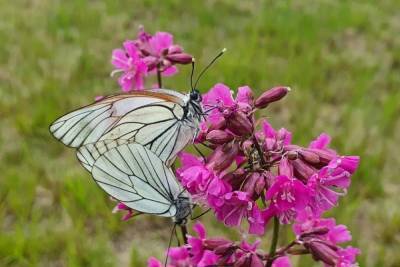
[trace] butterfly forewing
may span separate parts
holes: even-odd
[[[100,155],[93,165],[92,171],[92,175],[97,184],[112,197],[122,202],[132,209],[145,213],[154,214],[161,216],[170,217],[175,216],[176,212],[175,200],[181,195],[183,190],[176,180],[172,172],[159,157],[150,150],[139,144],[131,143],[116,146]]]
[[[144,145],[154,152],[169,166],[175,158],[177,153],[192,139],[198,122],[190,121],[189,123],[185,120],[184,103],[185,96],[177,92],[164,89],[156,91],[143,91],[112,96],[106,98],[100,101],[67,114],[57,120],[50,126],[50,130],[54,136],[66,145],[79,148],[78,157],[86,169],[90,170],[93,162],[101,154],[97,151],[105,144],[95,145],[98,141],[127,140]]]

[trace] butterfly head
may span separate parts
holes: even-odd
[[[190,93],[190,100],[191,102],[195,102],[200,103],[202,101],[202,97],[199,91],[200,90],[195,89],[191,89],[193,90]]]

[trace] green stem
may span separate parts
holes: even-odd
[[[158,87],[161,88],[162,88],[162,79],[160,66],[158,66],[157,69],[157,75]]]
[[[265,266],[267,267],[271,267],[274,260],[274,256],[275,256],[278,239],[279,233],[279,221],[277,217],[275,215],[274,219],[273,234],[271,245],[270,248],[267,262]]]

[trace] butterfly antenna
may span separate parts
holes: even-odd
[[[212,66],[215,61],[225,53],[227,49],[225,48],[223,48],[219,54],[215,57],[214,58],[201,72],[198,77],[195,83],[194,88],[196,88],[198,83],[200,79],[207,70]]]
[[[192,64],[191,62],[192,67],[191,71],[190,80],[191,89],[193,92],[194,88],[193,83],[193,79],[195,68],[195,59],[193,56],[192,60]]]
[[[172,242],[172,240],[174,232],[176,233],[176,225],[175,223],[171,232],[170,239],[169,237],[169,242],[168,246],[167,253],[165,261],[164,267],[167,267],[167,264],[169,256],[169,252]]]

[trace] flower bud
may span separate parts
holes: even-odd
[[[225,118],[227,122],[227,127],[230,131],[236,135],[241,136],[249,135],[252,131],[253,129],[252,124],[245,114],[239,111],[235,112],[233,112],[229,114],[224,114]]]
[[[221,171],[227,168],[231,165],[239,151],[239,147],[237,143],[227,143],[225,144],[217,147],[214,151],[209,157],[207,167],[214,169],[216,171]]]
[[[251,267],[264,267],[264,265],[262,259],[257,255],[253,253],[251,257]]]
[[[218,130],[216,129],[222,130],[226,128],[226,121],[223,117],[220,117],[220,118],[216,123],[212,123],[209,128],[209,131],[214,130]]]
[[[290,178],[293,177],[293,166],[289,163],[289,159],[284,157],[280,162],[279,164],[278,171],[279,175],[284,175]]]
[[[326,234],[331,230],[327,227],[316,227],[309,231],[302,233],[299,238],[301,239],[306,237],[318,235],[324,235]]]
[[[184,53],[178,53],[174,54],[169,54],[165,57],[173,63],[184,64],[188,64],[192,62],[192,56],[188,54]]]
[[[181,47],[177,45],[172,45],[168,47],[168,54],[171,54],[182,53],[183,51]]]
[[[298,157],[299,156],[297,151],[292,150],[292,151],[287,152],[286,157],[290,160],[296,160]]]
[[[223,144],[232,141],[234,137],[229,133],[222,130],[212,130],[207,134],[206,139],[208,141],[215,144]]]
[[[307,149],[307,150],[312,152],[318,155],[319,157],[320,162],[324,164],[328,164],[330,161],[336,157],[336,154],[334,152],[326,151],[328,150],[318,149]]]
[[[228,249],[233,245],[232,241],[227,240],[223,238],[215,237],[217,238],[212,238],[204,240],[203,244],[204,248],[210,250],[214,250],[217,248],[219,248],[220,252],[223,252],[224,249]]]
[[[263,176],[259,173],[257,172],[253,172],[247,177],[243,187],[242,191],[246,192],[251,196],[254,198],[258,198],[258,197],[265,187],[265,180]]]
[[[338,250],[336,246],[326,241],[315,239],[311,239],[311,240],[304,243],[304,245],[310,252],[313,257],[316,261],[320,260],[327,264],[331,266],[336,266],[337,261],[339,257],[337,250]]]
[[[313,165],[320,163],[319,156],[315,153],[311,151],[304,149],[302,149],[298,151],[299,154],[303,160]]]
[[[317,171],[303,161],[299,159],[297,159],[292,161],[291,161],[294,171],[294,176],[299,179],[303,181],[306,181]]]
[[[281,99],[290,91],[290,87],[285,87],[279,86],[271,89],[263,93],[255,102],[255,107],[261,109],[266,107],[271,103],[277,101]]]
[[[231,185],[232,189],[235,190],[239,190],[243,182],[246,177],[247,172],[242,168],[239,168],[234,171],[223,176],[222,179]]]
[[[251,255],[246,254],[242,256],[233,264],[233,267],[246,267],[251,266],[251,258],[249,256]]]

